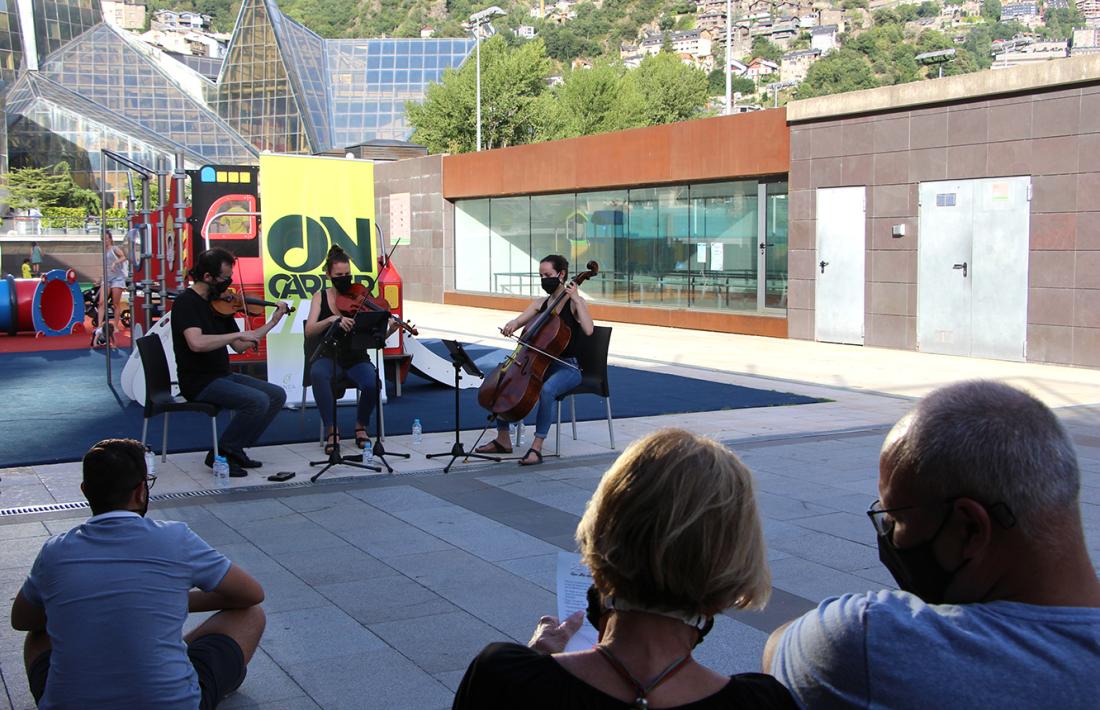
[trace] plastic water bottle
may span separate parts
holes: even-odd
[[[365,446],[363,450],[363,458],[364,462],[369,464],[373,462],[373,446],[371,441],[368,437]]]
[[[229,485],[229,465],[225,456],[220,455],[215,457],[213,467],[215,486],[218,488],[227,488]]]
[[[514,447],[521,447],[524,443],[524,425],[522,421],[516,424],[516,431],[515,442]]]
[[[514,446],[518,446],[518,441],[517,437],[518,433],[518,426],[514,423],[509,423],[509,438],[513,445]]]
[[[420,444],[423,440],[422,424],[418,418],[414,420],[412,427],[413,444]]]

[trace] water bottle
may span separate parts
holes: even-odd
[[[368,437],[365,446],[363,450],[363,458],[364,462],[369,464],[373,462],[373,446],[371,441]]]
[[[227,488],[229,485],[229,465],[225,456],[220,455],[215,457],[213,467],[215,486],[218,488]]]
[[[518,446],[518,441],[517,436],[518,428],[515,423],[509,423],[509,439],[513,446]]]
[[[422,443],[422,426],[420,421],[418,418],[414,420],[412,427],[412,435],[414,444],[418,444]]]
[[[516,424],[515,447],[521,447],[524,443],[524,425],[522,421]]]
[[[148,476],[155,476],[155,455],[151,448],[147,447],[145,449],[144,458]]]

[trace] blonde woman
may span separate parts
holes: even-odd
[[[717,443],[678,429],[664,429],[631,444],[603,477],[575,533],[580,551],[594,578],[588,615],[599,633],[599,643],[593,649],[570,653],[560,652],[581,623],[578,617],[560,623],[552,617],[542,617],[529,647],[512,644],[490,644],[470,665],[456,695],[454,707],[596,708],[794,708],[790,693],[770,676],[755,673],[725,676],[696,663],[691,653],[710,629],[714,616],[728,608],[762,608],[770,593],[770,576],[750,472],[731,451]]]

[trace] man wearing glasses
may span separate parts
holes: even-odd
[[[992,706],[1000,708],[1096,708],[1100,698],[1100,584],[1087,549],[1079,507],[1080,473],[1071,440],[1052,411],[1030,395],[998,382],[974,381],[941,388],[928,396],[888,434],[880,456],[879,497],[868,511],[882,561],[902,590],[845,595],[824,600],[819,607],[773,633],[764,652],[764,665],[807,707],[946,708]]]
[[[133,708],[210,709],[239,686],[264,629],[263,590],[256,580],[208,545],[183,523],[151,520],[145,517],[155,477],[147,475],[142,444],[129,438],[100,441],[84,456],[82,489],[94,516],[78,527],[46,541],[13,604],[10,621],[15,629],[28,632],[24,646],[24,659],[32,693],[39,708]],[[218,611],[186,636],[181,632],[189,612]]]

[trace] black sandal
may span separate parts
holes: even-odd
[[[339,442],[339,431],[335,429],[328,434],[327,441],[324,447],[324,451],[325,455],[331,455]]]
[[[355,432],[355,444],[359,449],[364,450],[370,439],[369,435],[366,430],[366,427],[356,427]]]
[[[495,439],[486,444],[475,449],[475,453],[486,454],[509,454],[513,453],[512,448],[506,448]]]
[[[530,448],[518,462],[520,466],[531,466],[543,464],[543,456],[540,451]],[[535,454],[537,460],[532,462],[527,462],[527,457],[533,453]]]

